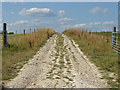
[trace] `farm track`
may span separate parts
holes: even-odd
[[[107,86],[107,84],[105,80],[104,79],[100,79],[102,76],[95,65],[90,62],[83,54],[78,47],[78,45],[72,40],[67,37],[67,36],[58,34],[60,35],[55,35],[48,40],[47,41],[47,42],[37,53],[33,58],[29,60],[27,64],[25,64],[18,74],[18,76],[14,79],[6,83],[5,87],[10,88],[106,88]]]

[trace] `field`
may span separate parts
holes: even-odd
[[[68,49],[74,48],[73,47],[76,48],[73,43],[72,42],[72,38],[79,46],[79,47],[84,54],[89,58],[91,62],[95,64],[103,74],[103,77],[100,79],[106,79],[111,87],[117,87],[119,79],[117,78],[118,74],[118,54],[114,51],[112,49],[112,44],[111,46],[112,39],[111,35],[113,34],[110,32],[92,32],[90,33],[83,30],[77,29],[70,29],[66,30],[62,33],[68,36],[71,42],[72,45],[74,46]],[[3,55],[2,64],[2,77],[3,81],[6,81],[16,77],[19,71],[27,61],[31,59],[36,53],[39,49],[41,47],[45,44],[46,40],[54,34],[56,33],[51,29],[39,29],[38,31],[31,34],[24,34],[26,35],[20,34],[14,34],[8,35],[8,46],[3,48],[2,57]],[[63,59],[64,53],[63,55],[64,49],[68,46],[64,47],[63,52],[62,49],[64,45],[60,45],[62,44],[64,40],[61,34],[55,34],[59,37],[60,37],[57,41],[56,51],[59,52],[60,49],[61,51],[60,57]],[[78,62],[79,58],[74,57],[73,55],[74,60],[76,58]],[[72,54],[76,52],[72,51]],[[48,47],[50,48],[53,44]],[[56,54],[56,56],[60,53]],[[68,54],[70,57],[72,56]],[[48,57],[49,59],[47,60],[50,60],[50,58]],[[67,44],[70,45],[70,43]],[[48,52],[47,50],[46,52]],[[67,55],[66,53],[65,55]],[[77,52],[76,53],[77,55]]]
[[[92,32],[93,34],[97,34],[102,36],[106,36],[111,37],[112,36],[112,32]]]
[[[99,69],[105,73],[106,74],[102,77],[108,79],[108,85],[109,83],[112,87],[116,87],[117,85],[117,83],[113,81],[113,79],[115,77],[112,77],[108,74],[111,73],[116,73],[114,74],[118,75],[118,54],[112,50],[111,44],[112,40],[111,33],[105,33],[103,37],[103,33],[91,33],[87,32],[77,29],[68,29],[70,30],[66,30],[62,33],[65,34],[74,40],[78,44],[80,48],[84,53],[90,60],[91,62],[95,63],[95,65],[99,67]],[[115,80],[118,81],[118,80],[119,79]]]
[[[39,29],[38,31],[31,34],[27,34],[23,35],[24,34],[18,34],[8,35],[8,45],[7,47],[3,47],[2,52],[2,79],[5,80],[9,80],[13,78],[17,75],[17,73],[19,70],[27,61],[28,60],[33,57],[34,54],[36,54],[36,51],[45,44],[46,40],[55,33],[52,29]]]

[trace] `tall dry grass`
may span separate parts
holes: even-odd
[[[112,72],[118,73],[118,54],[112,50],[112,47],[111,42],[112,38],[108,36],[107,38],[107,36],[103,36],[96,34],[90,33],[83,30],[77,29],[68,29],[70,30],[65,30],[63,33],[67,35],[76,41],[76,44],[77,42],[79,46],[82,51],[88,56],[90,60],[96,64],[101,69]]]
[[[31,34],[25,34],[24,36],[24,34],[16,38],[14,38],[10,39],[8,43],[11,45],[14,44],[20,48],[21,46],[23,48],[24,46],[24,49],[34,48],[39,45],[41,45],[47,38],[48,40],[48,37],[52,35],[53,33],[54,35],[54,31],[51,29],[39,29],[38,31]],[[10,47],[9,44],[8,46]]]
[[[10,80],[10,79],[15,77],[17,74],[17,73],[22,66],[26,63],[26,61],[33,57],[33,55],[38,51],[40,47],[44,45],[47,39],[55,33],[53,30],[48,28],[49,29],[40,29],[37,31],[31,34],[27,34],[23,35],[25,34],[17,35],[9,35],[8,38],[8,46],[3,48],[2,53],[2,72],[3,78],[1,79],[6,80]]]
[[[78,44],[80,48],[83,52],[89,59],[92,63],[96,63],[94,64],[99,67],[100,70],[104,71],[104,77],[102,77],[108,80],[108,84],[112,87],[118,87],[118,83],[116,82],[120,80],[119,78],[115,80],[117,80],[117,81],[113,81],[113,77],[109,76],[109,73],[113,72],[114,73],[117,75],[118,75],[118,55],[114,50],[113,52],[111,41],[112,43],[112,37],[109,36],[111,35],[104,36],[90,32],[86,32],[85,30],[77,29],[68,29],[63,32],[63,34],[65,34],[74,40]]]

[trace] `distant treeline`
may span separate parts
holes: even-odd
[[[10,33],[6,33],[9,34],[14,34],[14,32],[8,32]],[[0,34],[3,34],[3,32],[0,32]]]

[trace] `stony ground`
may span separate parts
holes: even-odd
[[[55,35],[48,40],[44,47],[40,48],[40,49],[32,59],[30,59],[28,63],[24,65],[24,66],[20,71],[17,77],[6,84],[6,87],[13,88],[106,88],[107,86],[106,82],[104,79],[100,79],[102,76],[100,72],[98,71],[97,67],[88,60],[86,56],[83,55],[83,54],[78,47],[78,45],[72,40],[66,36],[65,35],[57,34],[59,35]]]

